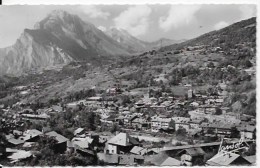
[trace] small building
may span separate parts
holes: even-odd
[[[175,130],[177,130],[181,128],[185,128],[187,132],[188,130],[189,132],[190,126],[190,118],[180,117],[173,117],[172,120],[174,120],[175,124]]]
[[[144,162],[144,157],[140,155],[133,155],[129,154],[131,155],[119,155],[119,163],[117,164],[122,165],[126,165],[133,166],[142,165]]]
[[[240,125],[238,128],[238,129],[240,132],[241,138],[248,139],[254,139],[254,135],[256,130],[255,131],[256,127],[251,125],[247,125],[243,124],[244,125]]]
[[[190,89],[188,91],[188,97],[189,99],[193,97],[193,91],[194,90]]]
[[[169,124],[172,119],[171,118],[167,118],[166,116],[159,115],[161,116],[153,116],[151,119],[151,131],[153,132],[157,132],[161,129],[167,129],[169,128]]]
[[[74,136],[83,134],[85,130],[84,128],[77,128],[74,132]]]
[[[135,128],[139,129],[140,130],[144,130],[142,129],[146,130],[151,127],[150,126],[150,125],[146,119],[142,118],[136,118],[131,121],[131,125]]]
[[[203,120],[201,119],[192,119],[189,121],[190,127],[190,129],[199,129],[200,128],[200,124],[201,124]]]
[[[43,135],[43,133],[35,129],[31,129],[33,130],[28,130],[24,132],[22,137],[20,137],[21,139],[27,142],[34,142],[38,141],[41,135]]]
[[[225,152],[223,152],[216,154],[216,155],[207,161],[206,164],[208,166],[229,166],[240,165],[238,166],[247,165],[251,165],[250,161],[249,161],[240,155],[234,153],[228,152],[229,153]]]
[[[93,149],[94,147],[93,143],[93,139],[89,137],[82,138],[78,138],[74,137],[71,141],[72,145],[74,148],[77,147],[83,149]]]
[[[158,153],[160,154],[153,155],[145,158],[146,165],[147,164],[153,166],[179,166],[181,165],[181,161],[178,160],[172,157],[169,157],[167,154],[163,153]]]
[[[114,154],[119,154],[130,153],[130,152],[134,146],[139,146],[139,142],[138,142],[132,137],[126,133],[119,133],[108,141],[106,145],[107,145],[105,149],[105,153]]]
[[[105,165],[116,165],[114,166],[118,165],[119,161],[119,156],[116,154],[110,154],[102,153],[98,153],[97,156],[98,156],[98,160],[101,161],[105,163]]]
[[[234,125],[226,123],[222,123],[220,122],[218,123],[203,123],[202,122],[201,127],[204,132],[204,133],[208,133],[211,132],[213,134],[217,134],[219,136],[230,136],[231,132],[231,129]]]
[[[140,155],[142,156],[146,154],[147,153],[147,149],[142,147],[136,146],[134,146],[130,152],[131,154]]]
[[[25,143],[25,140],[22,139],[18,137],[19,138],[15,138],[15,136],[11,134],[7,135],[6,134],[6,138],[7,142],[6,147],[11,147],[20,146]]]
[[[178,160],[174,158],[170,157],[169,157],[159,166],[181,166],[181,161]]]
[[[245,156],[244,158],[249,161],[252,165],[255,165],[256,163],[256,155],[253,155],[249,156]]]
[[[56,141],[56,143],[54,147],[54,151],[58,153],[64,153],[67,149],[67,145],[68,139],[65,137],[61,135],[54,131],[52,131],[47,133],[44,135],[51,137],[53,137]]]
[[[198,159],[203,160],[205,153],[202,148],[198,147],[196,148],[189,148],[181,150],[177,155],[182,157],[181,158],[182,165],[194,165],[195,161]]]
[[[50,118],[50,116],[44,113],[45,114],[38,114],[40,115],[36,114],[21,114],[21,118],[24,120],[28,120],[33,122],[44,121],[45,121]]]

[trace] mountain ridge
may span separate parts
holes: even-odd
[[[230,49],[235,47],[232,45],[239,43],[239,40],[242,39],[241,41],[255,42],[254,35],[255,31],[256,33],[256,17],[253,17],[251,18],[234,23],[233,24],[223,28],[219,30],[215,30],[204,34],[192,39],[188,40],[184,42],[167,46],[163,47],[160,49],[161,51],[166,50],[177,50],[182,48],[186,46],[205,45],[217,46],[218,45],[226,42],[227,44],[232,46],[224,47],[222,47],[228,50],[228,48]]]
[[[153,49],[157,49],[163,46],[165,46],[176,43],[182,42],[184,40],[174,40],[165,38],[161,38],[155,41],[149,42],[141,40],[136,37],[133,36],[125,30],[124,29],[120,29],[113,27],[103,32],[115,40],[127,47],[129,51],[135,52],[137,52],[135,53],[148,51]]]
[[[100,62],[99,58],[106,59],[110,59],[109,56],[124,55],[130,55],[130,53],[121,45],[106,35],[92,24],[81,20],[77,15],[72,15],[64,11],[54,11],[42,20],[34,25],[34,29],[25,29],[21,36],[17,40],[15,44],[6,48],[0,49],[0,59],[1,61],[0,74],[15,74],[19,75],[28,70],[39,67],[38,69],[46,67],[70,62],[73,60],[78,61],[82,61],[82,60],[97,64]]]

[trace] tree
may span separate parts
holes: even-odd
[[[222,114],[222,110],[218,107],[216,107],[215,110],[215,112],[216,110],[215,115],[221,115]]]
[[[208,65],[209,68],[214,68],[215,67],[213,62],[210,62]]]
[[[257,144],[253,143],[249,145],[249,148],[247,152],[245,153],[247,156],[256,155],[256,145]]]
[[[233,138],[239,138],[240,137],[240,133],[236,127],[232,127],[231,130],[231,132],[230,137]]]
[[[178,136],[178,135],[182,136],[186,136],[187,132],[185,128],[181,127],[176,131],[176,135]]]
[[[130,96],[125,95],[121,97],[122,101],[121,105],[122,104],[123,106],[127,106],[126,105],[131,103],[131,101],[129,97]]]
[[[253,66],[253,65],[247,58],[244,62],[244,66],[247,68],[249,68]]]
[[[172,119],[169,123],[169,127],[173,128],[175,131],[175,121],[173,120]]]
[[[205,164],[204,161],[204,159],[200,157],[197,158],[196,157],[193,163],[193,165],[201,166]]]
[[[111,133],[115,133],[116,131],[120,131],[120,129],[118,125],[117,124],[113,124],[113,125],[110,131]]]
[[[7,144],[8,141],[7,140],[5,134],[1,132],[0,135],[0,144]]]

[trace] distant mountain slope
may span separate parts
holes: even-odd
[[[150,42],[150,46],[153,46],[151,47],[157,49],[162,47],[171,45],[172,44],[176,44],[186,41],[185,39],[179,40],[175,40],[164,38],[162,38],[158,40],[153,42]]]
[[[18,75],[26,71],[62,64],[66,64],[72,61],[85,61],[91,63],[99,63],[103,59],[109,58],[109,56],[122,55],[129,55],[128,50],[116,41],[106,35],[92,24],[82,21],[78,16],[70,14],[64,11],[55,10],[44,19],[35,25],[35,29],[25,29],[20,37],[14,45],[0,50],[0,74],[13,74]]]
[[[109,36],[115,40],[119,43],[126,47],[129,52],[134,53],[141,52],[153,49],[157,49],[161,47],[180,42],[183,42],[164,38],[162,38],[156,41],[152,42],[146,42],[138,39],[127,32],[126,30],[114,28],[110,28],[103,33],[105,33]]]
[[[115,40],[119,43],[125,46],[129,51],[136,52],[143,51],[147,49],[147,43],[136,38],[128,33],[126,30],[114,28],[111,28],[104,32],[106,33],[106,34]]]
[[[254,17],[247,20],[244,20],[233,24],[220,30],[207,33],[196,38],[186,41],[182,43],[171,45],[164,47],[161,48],[161,51],[163,51],[181,49],[185,47],[199,45],[209,45],[212,47],[221,47],[223,50],[228,52],[231,49],[237,48],[237,45],[240,44],[250,45],[250,46],[255,48],[256,44],[255,45],[256,37],[256,18]]]

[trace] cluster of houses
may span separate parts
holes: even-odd
[[[185,134],[189,137],[202,136],[207,137],[217,137],[220,139],[232,137],[232,131],[236,130],[239,138],[241,138],[249,143],[255,143],[256,121],[253,116],[232,112],[229,107],[222,106],[226,96],[225,91],[226,85],[222,83],[218,85],[222,90],[217,96],[211,96],[197,92],[192,89],[191,85],[187,85],[187,98],[169,96],[165,92],[162,97],[157,98],[146,95],[135,100],[134,104],[130,107],[123,106],[115,102],[113,98],[107,99],[99,95],[63,105],[54,105],[49,108],[39,109],[35,111],[28,109],[18,108],[21,104],[17,104],[13,106],[19,112],[13,113],[11,108],[3,109],[6,115],[5,118],[0,118],[1,129],[9,129],[5,136],[6,142],[0,140],[0,157],[7,159],[10,163],[14,163],[29,159],[34,157],[35,148],[43,137],[51,137],[55,139],[54,151],[61,154],[68,153],[76,153],[85,157],[93,157],[98,156],[99,161],[105,165],[154,165],[159,166],[202,165],[215,165],[224,166],[236,164],[254,164],[255,160],[250,157],[242,156],[236,153],[221,151],[205,162],[206,154],[219,149],[220,142],[212,142],[208,143],[200,141],[197,145],[185,145],[177,146],[172,143],[170,147],[152,147],[143,143],[134,133],[146,134],[153,136],[162,132],[166,134],[168,139],[175,136],[173,133],[181,129],[185,130]],[[28,121],[35,122],[45,122],[50,118],[52,114],[65,112],[67,107],[76,110],[83,106],[87,107],[100,116],[101,123],[107,127],[111,127],[116,124],[120,127],[122,132],[114,134],[107,132],[90,132],[81,127],[74,130],[74,137],[70,139],[52,130],[39,130],[33,129],[22,132],[15,128],[20,127]],[[152,141],[152,138],[148,138],[144,141]],[[221,162],[222,159],[226,161]]]
[[[189,100],[175,99],[169,96],[161,97],[157,99],[153,97],[145,96],[136,102],[132,108],[119,106],[112,101],[103,101],[101,97],[91,97],[87,99],[67,104],[67,107],[73,108],[80,104],[93,108],[94,112],[98,113],[101,117],[101,122],[109,126],[115,125],[115,123],[126,129],[133,129],[133,131],[160,132],[159,131],[172,129],[177,130],[180,128],[184,128],[187,133],[194,135],[195,133],[203,131],[209,136],[216,135],[222,137],[224,136],[229,137],[231,133],[231,129],[235,127],[240,131],[240,134],[247,138],[252,139],[255,132],[255,118],[252,116],[231,112],[229,107],[222,107],[225,97],[224,95],[212,96],[197,94],[195,100],[193,90],[189,89],[188,91],[188,95]],[[192,110],[187,111],[187,116],[183,117],[173,115],[174,111],[182,110],[185,105]],[[216,109],[221,110],[221,114],[217,114]],[[242,125],[247,123],[248,127]],[[151,111],[156,111],[156,113],[151,113]],[[222,89],[226,87],[221,85]]]
[[[254,156],[242,156],[236,153],[230,152],[226,153],[223,151],[217,153],[204,164],[203,160],[206,156],[207,152],[211,151],[218,150],[221,142],[206,143],[194,145],[173,146],[171,147],[153,148],[144,146],[139,140],[124,132],[117,132],[116,135],[105,133],[97,134],[93,132],[84,131],[84,128],[77,128],[74,132],[74,138],[69,139],[54,131],[44,132],[44,130],[40,131],[35,129],[29,130],[23,132],[15,130],[6,136],[7,143],[3,144],[3,142],[0,143],[0,157],[7,160],[11,163],[21,162],[25,160],[29,160],[35,157],[34,153],[37,152],[35,147],[40,143],[42,138],[45,137],[53,138],[56,142],[52,147],[56,154],[76,153],[84,157],[94,157],[97,155],[99,162],[105,165],[128,165],[132,166],[137,165],[175,166],[179,166],[184,165],[188,166],[195,165],[213,165],[224,166],[240,164],[251,165],[255,163]],[[254,143],[256,142],[248,140],[243,143]],[[233,144],[238,142],[231,141],[226,144]]]

